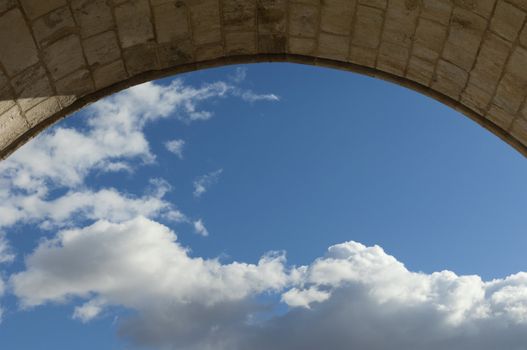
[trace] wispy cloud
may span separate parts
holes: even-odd
[[[209,235],[207,228],[206,228],[202,219],[197,219],[199,220],[194,221],[193,226],[194,224],[194,229],[197,234],[205,237]]]
[[[245,101],[249,102],[268,101],[272,102],[281,100],[280,99],[278,95],[272,94],[257,94],[250,90],[246,90],[239,93],[239,96]]]
[[[167,150],[179,157],[181,159],[183,159],[183,150],[185,145],[185,141],[180,139],[174,139],[176,140],[172,140],[165,142],[165,146]]]
[[[247,76],[248,70],[246,67],[237,67],[235,70],[234,74],[230,76],[230,79],[236,83],[240,83],[244,81],[245,80]]]
[[[211,186],[218,182],[219,177],[222,173],[224,169],[219,169],[206,174],[199,177],[193,182],[194,190],[193,194],[197,198],[201,197],[202,195],[206,193]]]

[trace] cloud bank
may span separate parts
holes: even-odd
[[[118,224],[101,221],[85,228],[61,231],[54,239],[43,241],[26,260],[26,269],[10,278],[9,285],[25,307],[33,307],[50,302],[61,302],[84,299],[85,303],[76,307],[73,316],[85,322],[95,317],[110,306],[122,306],[138,311],[137,315],[120,322],[120,335],[139,344],[171,349],[348,349],[352,348],[383,349],[525,349],[527,342],[527,273],[519,273],[503,279],[484,281],[478,276],[459,276],[449,270],[428,274],[409,271],[402,263],[378,246],[368,247],[356,242],[347,242],[329,247],[327,253],[306,266],[289,266],[283,253],[267,253],[255,264],[236,262],[222,264],[219,260],[192,257],[189,250],[180,245],[174,232],[167,227],[149,219],[140,217]],[[284,315],[272,311],[281,303],[290,308]],[[263,295],[274,296],[270,302],[260,299]]]

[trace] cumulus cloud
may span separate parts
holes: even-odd
[[[165,226],[143,217],[139,217],[119,224],[102,221],[81,229],[62,230],[54,239],[43,241],[26,260],[27,270],[14,275],[10,279],[14,291],[26,308],[50,301],[61,302],[73,296],[86,297],[95,294],[107,304],[117,304],[140,309],[147,306],[151,300],[186,303],[197,302],[210,305],[225,301],[239,300],[256,293],[283,288],[289,281],[289,276],[284,266],[285,258],[279,254],[267,254],[256,264],[237,263],[222,264],[216,259],[209,260],[190,256],[188,250],[178,244],[176,234]]]
[[[197,234],[203,236],[207,236],[210,234],[204,224],[202,219],[197,219],[199,220],[194,221],[193,226],[194,224],[194,229]]]
[[[219,177],[223,171],[223,169],[218,169],[207,174],[200,176],[193,181],[194,191],[193,193],[196,198],[202,197],[201,196],[206,193],[211,186],[218,182]]]
[[[75,308],[74,317],[85,322],[97,316],[108,306],[119,305],[138,311],[136,315],[120,322],[120,335],[142,345],[173,349],[308,349],[425,349],[524,349],[527,342],[527,273],[520,273],[501,279],[486,282],[477,276],[459,276],[449,270],[428,274],[410,271],[400,262],[377,246],[367,247],[355,242],[347,242],[330,247],[327,253],[306,266],[288,266],[283,254],[272,253],[263,256],[257,264],[236,262],[224,264],[216,259],[204,259],[191,256],[189,250],[177,243],[177,237],[170,229],[149,219],[139,218],[118,224],[101,221],[85,228],[62,231],[56,238],[43,242],[26,260],[26,270],[11,277],[8,283],[26,308],[49,302],[85,299],[86,303]],[[271,311],[281,302],[289,306],[289,312],[277,314]],[[257,298],[263,295],[276,295],[276,301],[263,302]]]
[[[165,145],[166,149],[177,156],[181,159],[183,158],[183,149],[185,144],[185,140],[176,139],[175,140],[171,140],[166,142]]]

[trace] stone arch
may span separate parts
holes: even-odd
[[[107,95],[138,83],[181,72],[228,64],[268,61],[284,61],[319,65],[353,71],[389,80],[428,95],[458,110],[503,139],[527,156],[527,0],[0,0],[0,159],[4,158],[29,139],[56,121],[87,104]]]

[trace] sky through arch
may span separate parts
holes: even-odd
[[[326,69],[286,64],[257,64],[200,71],[141,85],[100,101],[50,129],[0,163],[1,305],[0,343],[10,348],[37,349],[55,348],[250,349],[363,349],[462,349],[527,348],[527,276],[524,255],[527,163],[522,155],[473,122],[437,102],[409,90],[363,76]]]

